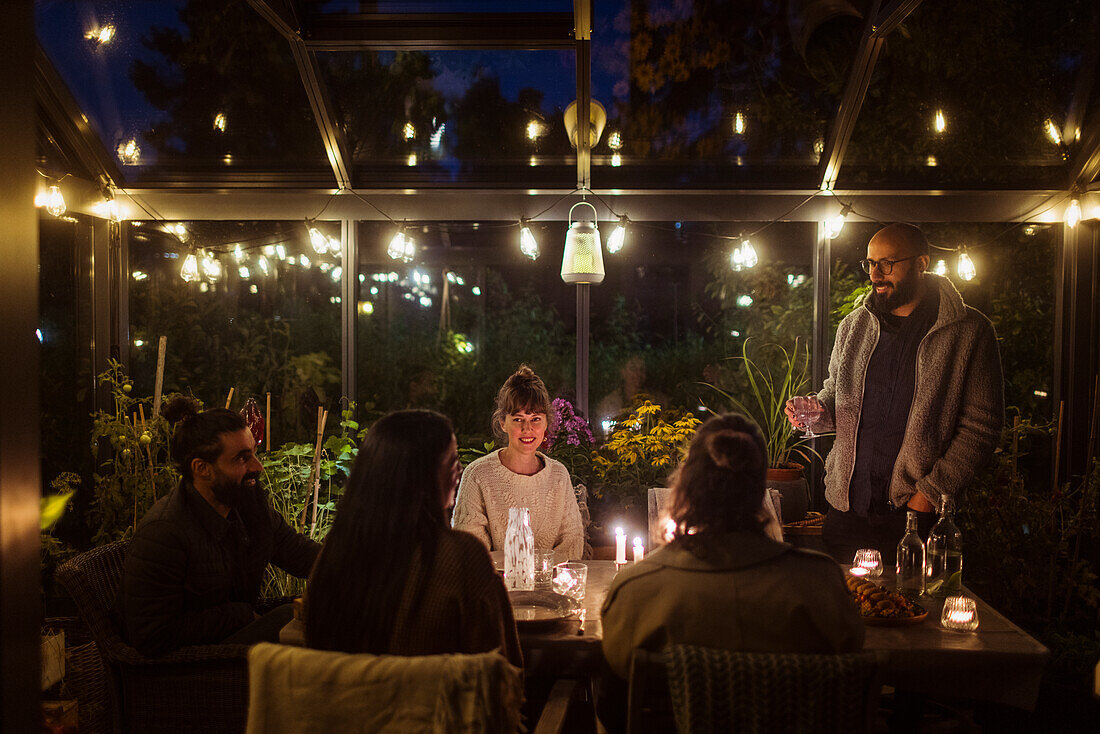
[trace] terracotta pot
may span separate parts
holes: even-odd
[[[803,475],[803,468],[797,465],[792,466],[768,468],[766,475],[766,486],[770,489],[775,489],[779,491],[781,496],[781,522],[786,523],[801,520],[809,510],[810,506],[809,488],[808,483]]]

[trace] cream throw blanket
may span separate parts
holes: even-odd
[[[386,655],[350,654],[263,643],[253,646],[249,653],[250,703],[246,734],[313,734],[319,732],[403,733],[442,732],[511,734],[518,730],[523,696],[522,670],[510,664],[498,651],[479,654],[449,654],[404,657]]]

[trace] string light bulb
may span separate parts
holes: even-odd
[[[529,140],[534,141],[542,134],[542,125],[538,120],[532,119],[527,123],[526,130],[526,135]]]
[[[339,282],[341,279],[343,271],[341,266],[337,266],[332,269],[330,276],[334,282]]]
[[[943,133],[946,129],[946,122],[944,113],[942,109],[937,109],[934,117],[933,126],[936,133]]]
[[[315,227],[311,226],[308,229],[308,233],[312,247],[317,254],[323,254],[329,250],[329,239]]]
[[[1066,227],[1075,228],[1081,218],[1081,211],[1078,199],[1073,198],[1066,210],[1064,222],[1065,220]]]
[[[275,246],[275,252],[280,261],[285,261],[287,257],[285,245],[281,243]]]
[[[307,269],[311,266],[311,262],[305,254],[301,254],[299,258],[299,263],[302,267]]]
[[[526,219],[521,219],[520,226],[520,249],[523,255],[534,261],[539,257],[540,249],[537,241],[534,236]]]
[[[941,258],[936,261],[933,266],[931,272],[936,275],[943,277],[947,276],[948,270],[947,265],[945,260]]]
[[[736,135],[744,135],[746,126],[744,114],[741,111],[737,111],[734,117],[733,124],[733,130]]]
[[[621,132],[616,130],[609,135],[608,142],[608,146],[611,150],[616,151],[620,150],[623,146],[623,140]]]
[[[609,237],[607,243],[607,247],[610,254],[617,254],[622,250],[625,243],[626,230],[628,219],[626,215],[620,217],[618,224]]]
[[[63,216],[68,209],[59,185],[55,184],[51,184],[48,188],[43,204],[45,209],[53,216],[58,217]]]
[[[329,249],[332,254],[336,254],[340,253],[342,246],[342,240],[338,238],[328,238],[328,243]]]
[[[189,283],[194,282],[200,279],[197,257],[193,254],[188,254],[184,260],[180,270],[180,276],[184,281]]]
[[[407,262],[411,262],[415,253],[415,243],[409,235],[407,235],[405,227],[402,227],[391,239],[387,249],[387,253],[391,259]]]
[[[403,130],[404,140],[410,140],[414,139],[416,135],[416,131],[415,127],[411,121],[409,121],[404,124]]]
[[[126,165],[137,165],[140,161],[141,155],[141,151],[140,147],[135,139],[130,139],[119,143],[116,149],[117,156],[122,164]]]
[[[616,152],[612,154],[611,161],[611,167],[620,167],[622,163],[622,158],[620,152]]]
[[[115,25],[107,24],[102,26],[93,28],[88,31],[84,34],[85,38],[92,41],[95,45],[100,46],[107,44],[112,40],[116,31]]]
[[[957,271],[959,277],[963,280],[968,282],[972,280],[976,277],[976,267],[966,250],[965,246],[961,246],[959,253]]]
[[[1049,138],[1054,145],[1061,145],[1063,141],[1062,137],[1057,126],[1052,118],[1047,118],[1044,122],[1044,128],[1048,138]]]
[[[846,220],[846,216],[852,211],[851,205],[843,205],[840,212],[836,215],[826,220],[825,225],[825,234],[830,239],[834,239],[839,235],[843,228]]]
[[[732,252],[730,257],[732,269],[737,272],[754,267],[758,262],[758,257],[755,249],[747,238],[743,238],[741,244]]]
[[[270,267],[267,258],[262,256],[257,260],[257,265],[262,274],[266,276],[270,274]]]
[[[222,112],[218,112],[213,119],[213,128],[219,132],[225,133],[227,122],[226,115]]]
[[[240,279],[244,280],[248,280],[251,274],[248,267],[241,265],[238,270],[238,275]]]
[[[244,254],[240,244],[239,243],[234,245],[233,253],[234,261],[238,263],[242,262],[244,258]]]
[[[211,280],[215,280],[221,277],[222,273],[222,267],[220,261],[209,252],[205,252],[201,262],[202,272],[206,279]]]

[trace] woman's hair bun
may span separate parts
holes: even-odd
[[[708,435],[706,442],[706,450],[713,464],[719,467],[734,470],[741,470],[747,464],[755,463],[759,452],[751,436],[745,433],[732,430],[721,430]]]
[[[513,375],[513,378],[518,378],[528,380],[538,379],[536,374],[531,367],[526,364],[521,364]]]
[[[164,404],[162,408],[161,412],[170,425],[175,425],[198,414],[201,410],[201,406],[199,402],[193,398],[182,396],[177,396]]]

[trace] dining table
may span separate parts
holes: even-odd
[[[1033,710],[1038,697],[1041,678],[1050,653],[1048,649],[964,586],[962,593],[976,600],[979,628],[970,632],[949,631],[939,624],[944,600],[925,596],[919,601],[929,614],[920,623],[895,626],[866,625],[865,650],[876,652],[880,665],[880,681],[885,685],[934,697],[971,700]],[[536,671],[561,676],[591,675],[603,670],[601,609],[618,568],[613,561],[589,560],[586,592],[579,611],[552,625],[517,623],[528,673]],[[285,644],[303,644],[302,625],[294,619],[283,629],[279,640]],[[893,574],[888,568],[876,582],[892,588]]]

